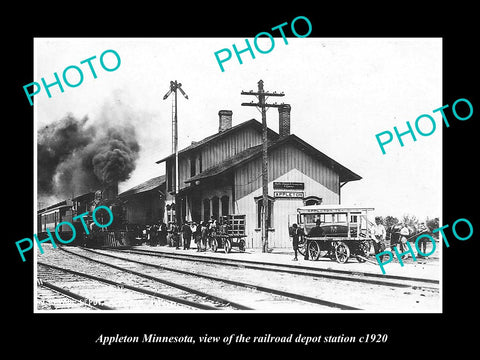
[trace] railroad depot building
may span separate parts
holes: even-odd
[[[230,214],[246,214],[246,247],[262,248],[261,231],[262,184],[262,123],[254,119],[232,126],[232,110],[220,110],[218,132],[178,151],[178,193],[176,194],[175,153],[157,161],[157,165],[165,163],[166,194],[165,203],[165,221],[199,221]],[[290,132],[290,105],[284,104],[278,108],[279,114],[279,134],[268,128],[268,194],[267,219],[269,247],[283,248],[292,246],[288,234],[288,226],[294,221],[297,208],[312,204],[340,204],[342,185],[362,178]]]

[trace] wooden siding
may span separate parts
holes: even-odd
[[[275,149],[269,155],[269,182],[270,182],[286,173],[292,169],[296,169],[318,182],[333,192],[339,194],[339,174],[311,156],[303,152],[293,145],[289,145]],[[234,177],[235,189],[235,198],[239,199],[261,187],[262,180],[261,177],[262,159],[259,157],[254,160],[249,162],[237,170]]]
[[[273,195],[273,181],[296,181],[305,183],[305,197],[316,196],[322,199],[324,204],[339,204],[339,175],[327,165],[305,153],[293,145],[289,144],[278,148],[269,153],[269,195]],[[258,157],[237,169],[234,173],[235,199],[235,213],[246,214],[247,228],[247,247],[261,247],[261,232],[256,228],[257,216],[257,209],[254,198],[261,195],[262,177],[261,179],[262,159]],[[288,235],[288,225],[289,217],[295,214],[297,208],[304,205],[303,199],[289,199],[275,198],[273,206],[273,231],[269,231],[269,246],[287,248],[291,246],[291,240]]]
[[[252,128],[246,128],[242,131],[237,132],[221,138],[217,141],[211,143],[201,149],[202,167],[204,170],[216,165],[244,150],[261,143],[261,134]]]
[[[158,223],[159,220],[163,220],[164,215],[165,205],[163,198],[161,198],[159,193],[155,190],[133,196],[128,200],[125,206],[126,210],[126,215],[128,223],[141,225],[148,224]]]
[[[254,146],[261,144],[261,133],[249,126],[241,131],[235,132],[210,143],[205,146],[201,147],[199,151],[191,153],[187,156],[179,156],[179,189],[191,186],[184,181],[191,177],[190,162],[192,158],[196,159],[196,173],[199,173],[200,163],[201,160],[201,169],[204,170],[216,165],[242,151]],[[175,163],[173,158],[166,161],[167,183],[167,189],[174,190],[175,175],[175,171],[174,167]],[[170,188],[168,172],[172,173],[172,185]]]
[[[297,208],[304,206],[304,199],[296,198],[274,198],[273,204],[272,229],[269,233],[269,246],[285,248],[291,247],[291,240],[288,235],[289,218],[294,220],[290,221],[290,225],[295,221]],[[296,169],[292,169],[279,177],[269,182],[269,196],[273,195],[273,181],[298,182],[304,183],[305,187],[304,191],[305,197],[314,196],[321,198],[323,204],[338,204],[340,199],[338,193],[332,191],[313,179]],[[257,248],[261,247],[261,233],[257,226],[257,209],[255,197],[262,195],[262,189],[258,187],[255,191],[239,199],[235,199],[234,205],[236,214],[246,214],[247,242],[248,247],[253,247]]]

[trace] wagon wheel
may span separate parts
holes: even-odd
[[[304,236],[301,236],[299,240],[298,248],[298,252],[303,256],[304,256],[306,251],[307,251],[307,242]]]
[[[238,243],[239,250],[243,252],[245,251],[245,241],[242,239],[240,239]]]
[[[216,238],[212,238],[211,243],[211,250],[214,252],[216,252],[218,248],[218,242]]]
[[[350,251],[349,247],[344,243],[345,242],[339,241],[335,247],[335,257],[337,262],[342,263],[346,263],[347,261],[350,256]]]
[[[357,260],[361,263],[365,262],[367,257],[368,257],[370,248],[370,244],[369,242],[365,240],[360,243],[358,248],[360,256],[357,256]]]
[[[231,241],[230,239],[226,239],[224,245],[224,249],[225,253],[229,253],[231,250],[232,246]]]
[[[315,261],[318,260],[318,259],[320,255],[320,248],[319,243],[315,241],[311,241],[308,246],[308,254],[310,259]]]

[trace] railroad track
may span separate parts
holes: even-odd
[[[313,277],[317,277],[338,280],[402,288],[412,287],[428,289],[434,291],[439,290],[439,280],[392,275],[387,275],[345,270],[329,269],[322,269],[299,265],[288,265],[248,260],[230,259],[223,259],[215,257],[202,255],[190,255],[167,253],[163,252],[138,249],[111,249],[112,251],[161,257],[197,262],[227,266],[285,273]]]
[[[271,310],[277,306],[291,306],[292,302],[301,303],[308,306],[309,311],[312,311],[312,304],[319,306],[319,309],[329,309],[334,308],[344,310],[361,310],[359,308],[336,302],[264,286],[258,284],[243,282],[222,277],[209,275],[160,265],[114,255],[107,250],[98,251],[84,248],[76,248],[76,250],[67,250],[60,248],[66,253],[77,256],[86,260],[93,261],[104,266],[108,266],[121,271],[132,273],[138,276],[149,278],[155,278],[156,281],[164,282],[166,278],[175,278],[178,283],[182,278],[189,277],[188,283],[192,283],[192,277],[196,278],[193,283],[207,288],[211,291],[217,289],[224,293],[235,294],[242,299],[243,302],[247,301],[251,302],[268,304],[268,308]],[[244,309],[255,309],[255,305],[251,306],[244,306]],[[149,275],[152,270],[155,270],[155,276]],[[162,278],[157,277],[160,270]],[[259,293],[267,294],[259,297]],[[172,283],[172,287],[179,284]],[[79,254],[80,250],[83,254]]]
[[[178,310],[187,309],[216,310],[231,306],[226,300],[186,289],[182,293],[175,296],[151,290],[145,286],[141,287],[109,279],[104,275],[98,276],[45,263],[38,261],[38,276],[40,284],[62,293],[101,310],[132,310],[132,303],[136,309]],[[61,284],[53,286],[53,282]]]
[[[40,286],[37,287],[37,306],[38,310],[76,310],[78,311],[96,309],[104,310],[111,309],[109,308],[93,302],[89,299],[80,295],[54,285],[46,281],[40,280],[36,283]]]

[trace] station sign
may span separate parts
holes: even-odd
[[[305,188],[305,184],[302,182],[273,182],[273,187],[274,189],[283,190],[304,190]]]
[[[304,198],[304,192],[302,191],[274,191],[274,197],[277,198]]]

